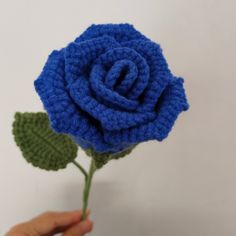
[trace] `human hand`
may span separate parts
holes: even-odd
[[[52,236],[58,233],[62,233],[63,236],[82,236],[86,233],[91,232],[93,225],[92,221],[88,219],[88,212],[87,216],[87,220],[81,221],[82,213],[81,211],[74,211],[72,212],[46,212],[31,220],[17,225],[10,229],[6,236]]]

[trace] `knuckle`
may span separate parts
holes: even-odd
[[[48,211],[44,213],[43,213],[40,218],[41,218],[42,223],[43,222],[47,222],[48,226],[49,224],[51,228],[55,229],[59,226],[57,220],[57,213],[52,211]]]

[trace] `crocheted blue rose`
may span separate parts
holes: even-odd
[[[71,135],[84,149],[91,148],[98,152],[118,152],[140,142],[154,139],[160,141],[167,137],[179,113],[188,108],[187,102],[183,86],[183,79],[174,76],[170,71],[159,45],[144,36],[131,25],[127,24],[106,24],[104,25],[92,25],[77,39],[61,50],[52,52],[42,72],[35,82],[35,87],[49,115],[52,127],[55,131]]]

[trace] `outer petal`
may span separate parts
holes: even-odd
[[[160,141],[167,137],[169,132],[171,131],[173,125],[179,114],[183,111],[188,109],[188,105],[183,86],[183,79],[179,78],[175,78],[165,91],[161,97],[158,106],[157,111],[157,116],[154,121],[145,123],[145,124],[128,129],[124,129],[120,131],[110,131],[106,130],[104,133],[105,140],[110,143],[114,145],[117,143],[138,143],[154,139]]]
[[[65,79],[64,66],[64,50],[59,51],[55,51],[50,55],[46,64],[42,72],[38,78],[35,82],[35,87],[48,113],[51,123],[52,128],[56,130],[55,131],[72,135],[84,148],[92,147],[101,152],[108,151],[114,152],[122,150],[125,146],[123,144],[114,146],[107,143],[104,140],[103,134],[97,123],[95,124],[90,116],[82,111],[77,106],[72,100],[70,96],[67,91],[67,85]]]
[[[137,39],[150,40],[147,38],[134,28],[134,26],[129,24],[101,24],[97,25],[93,24],[80,36],[74,41],[76,42],[80,42],[94,38],[95,38],[106,35],[110,36],[116,39],[117,42],[124,42],[129,41],[135,39]]]

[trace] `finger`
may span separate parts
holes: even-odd
[[[86,233],[91,232],[93,227],[93,222],[90,220],[86,220],[84,221],[83,221],[74,225],[64,232],[63,236],[82,236]]]
[[[35,218],[28,222],[28,223],[33,230],[38,234],[36,235],[41,235],[48,234],[54,231],[59,228],[69,227],[69,226],[78,222],[81,220],[82,215],[81,211],[75,211],[71,212],[48,212],[43,214],[38,217]]]
[[[51,234],[54,235],[60,233],[62,233],[69,229],[70,228],[74,225],[77,223],[70,225],[69,226],[59,227],[50,233],[51,236]],[[90,212],[91,211],[87,210],[86,215],[86,219],[84,220],[88,220],[88,219]],[[83,221],[80,221],[76,223],[82,222]]]

